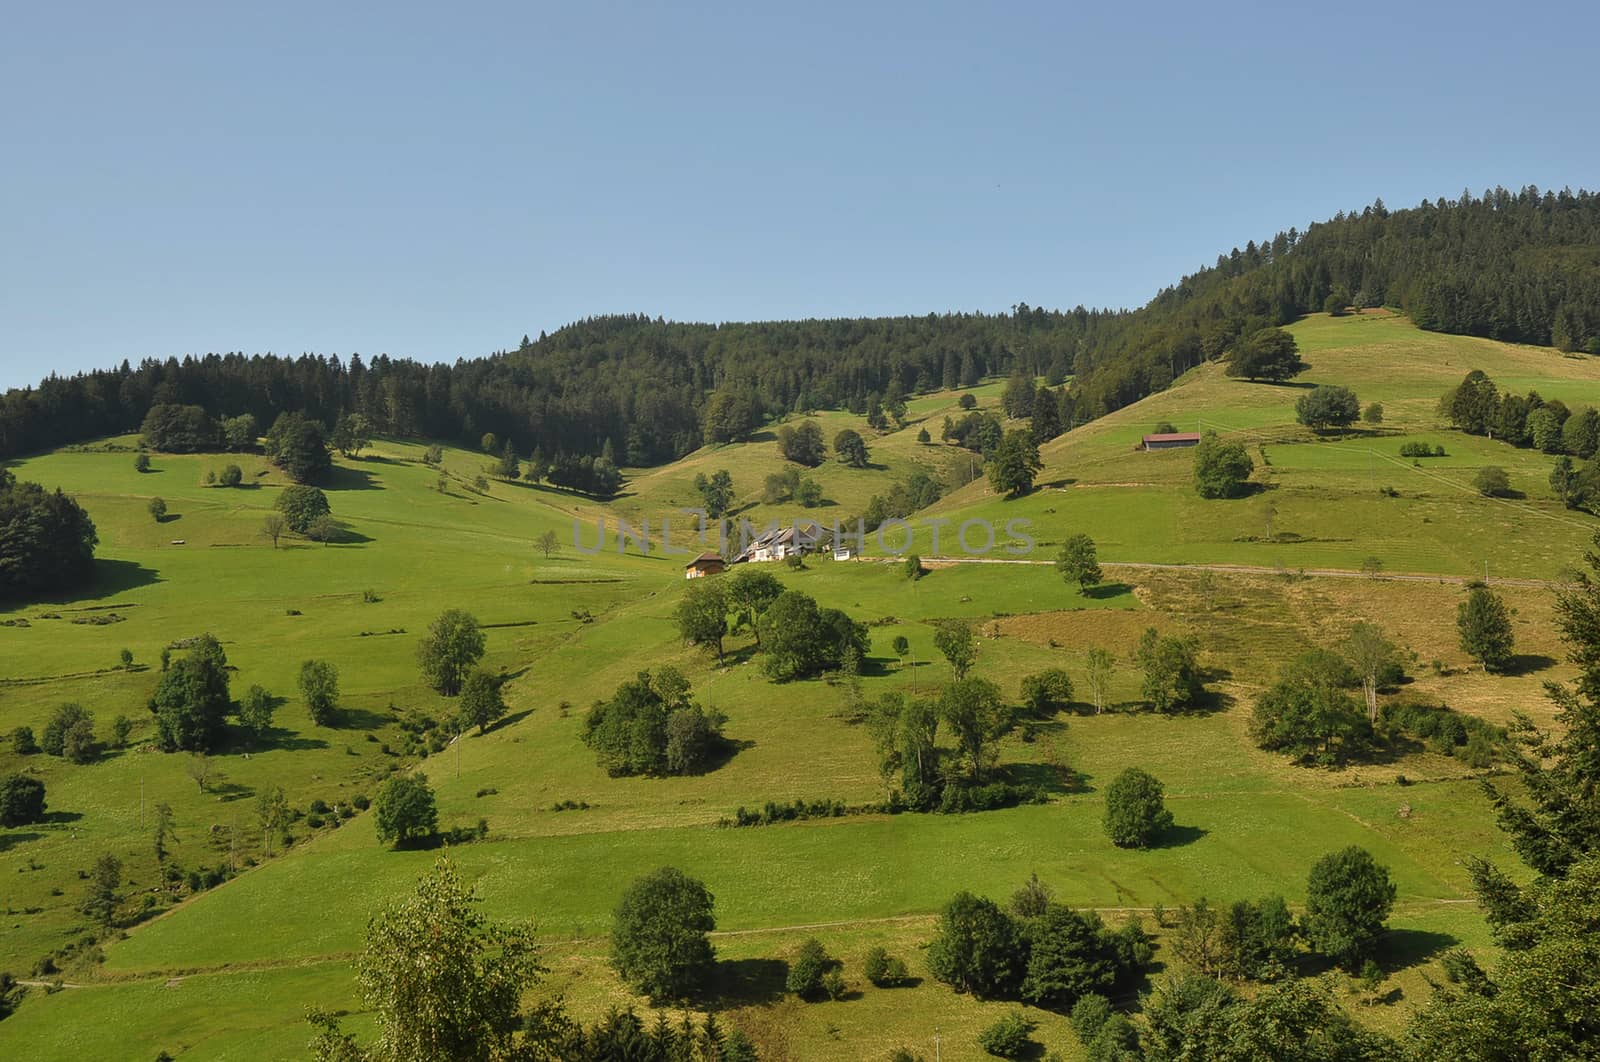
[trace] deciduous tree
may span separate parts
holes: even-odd
[[[614,915],[612,934],[612,963],[624,983],[658,1001],[685,999],[704,987],[713,968],[714,951],[707,935],[715,928],[714,899],[703,883],[672,867],[664,867],[635,881],[625,890]]]
[[[435,690],[448,696],[458,695],[467,672],[484,655],[486,640],[474,616],[462,609],[449,609],[432,622],[418,649],[418,659],[424,677]]]

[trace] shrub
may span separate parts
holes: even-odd
[[[1429,457],[1443,457],[1447,455],[1443,445],[1433,446],[1426,442],[1409,442],[1402,444],[1399,452],[1402,457],[1424,458]]]
[[[821,943],[814,938],[808,938],[801,946],[795,958],[789,965],[785,981],[786,990],[804,999],[815,999],[825,994],[822,985],[824,975],[834,968],[835,960],[827,954]]]
[[[431,837],[437,831],[437,812],[434,794],[424,774],[391,776],[380,788],[376,802],[375,825],[379,841],[394,842],[396,847],[401,847],[409,841]]]
[[[1509,477],[1505,470],[1497,466],[1484,466],[1473,477],[1473,486],[1482,495],[1488,497],[1504,497],[1511,493]]]
[[[864,973],[870,983],[880,988],[897,986],[907,982],[909,974],[905,963],[900,959],[889,954],[885,948],[879,946],[871,949],[866,956],[864,964]]]
[[[13,749],[18,755],[30,755],[38,753],[40,749],[32,729],[27,726],[17,726],[10,735]]]
[[[1052,668],[1023,678],[1021,692],[1024,706],[1033,713],[1040,716],[1049,715],[1070,707],[1074,694],[1073,684],[1065,669]]]
[[[42,821],[46,808],[46,788],[40,780],[21,774],[12,774],[0,780],[0,827],[9,828]]]
[[[1003,1058],[1016,1059],[1024,1057],[1031,1049],[1029,1038],[1034,1025],[1019,1010],[1006,1015],[981,1032],[977,1038],[978,1045],[991,1055]]]
[[[1105,996],[1095,993],[1089,993],[1080,997],[1071,1010],[1070,1019],[1076,1034],[1085,1047],[1093,1041],[1113,1014],[1112,1006]]]
[[[86,723],[91,728],[90,735],[92,740],[92,714],[75,702],[60,705],[43,730],[39,745],[45,753],[56,756],[67,756],[68,733]]]

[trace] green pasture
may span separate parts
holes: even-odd
[[[1577,561],[1597,523],[1548,497],[1549,457],[1462,435],[1437,422],[1437,395],[1471,369],[1573,404],[1600,403],[1600,366],[1543,350],[1420,332],[1398,317],[1314,317],[1293,325],[1311,369],[1291,386],[1248,384],[1203,365],[1167,391],[1048,443],[1038,490],[1014,502],[995,498],[980,478],[916,517],[912,547],[932,561],[932,518],[947,556],[996,528],[989,559],[1049,561],[1069,533],[1089,532],[1106,563],[1261,565],[1282,575],[1176,572],[1115,568],[1086,596],[1044,563],[938,565],[914,582],[894,559],[899,533],[852,562],[818,557],[779,578],[871,626],[860,696],[935,691],[951,672],[933,648],[934,620],[964,617],[979,630],[978,673],[1015,697],[1025,674],[1064,666],[1080,685],[1090,647],[1117,654],[1108,715],[1082,705],[1006,737],[998,759],[1011,776],[1045,785],[1049,803],[971,816],[867,815],[744,830],[717,826],[738,807],[801,798],[873,804],[886,794],[872,741],[842,680],[771,684],[747,633],[728,636],[723,660],[680,641],[673,621],[686,555],[616,549],[615,528],[698,504],[693,477],[727,467],[750,520],[849,516],[919,467],[938,475],[972,456],[937,439],[961,392],[916,397],[907,427],[877,437],[850,413],[818,413],[827,440],[846,425],[868,437],[874,468],[813,470],[831,503],[815,510],[758,504],[764,476],[783,467],[771,438],[700,450],[666,468],[632,471],[622,497],[604,505],[546,486],[475,482],[488,458],[447,447],[442,471],[422,464],[423,445],[383,440],[359,460],[338,459],[329,496],[344,537],[327,547],[288,535],[276,550],[259,532],[285,480],[259,457],[153,455],[153,472],[136,473],[130,437],[18,461],[16,473],[74,493],[99,527],[99,580],[81,595],[0,611],[0,677],[0,732],[43,724],[61,702],[90,707],[102,736],[119,713],[135,721],[132,744],[82,767],[0,746],[0,773],[27,770],[47,783],[51,822],[0,833],[0,968],[25,975],[43,955],[85,935],[80,874],[107,850],[124,860],[130,909],[156,890],[149,826],[156,803],[173,806],[183,867],[261,864],[102,945],[106,961],[68,967],[69,989],[32,995],[0,1028],[0,1056],[51,1059],[178,1051],[207,1059],[298,1057],[306,1042],[305,1005],[356,1008],[348,960],[373,909],[409,888],[437,853],[384,850],[367,813],[319,831],[297,822],[290,849],[265,859],[253,798],[278,785],[297,809],[369,795],[391,769],[422,769],[436,788],[444,826],[489,822],[489,839],[452,850],[496,916],[534,919],[548,945],[550,984],[588,1017],[629,998],[605,966],[603,937],[615,898],[635,875],[669,862],[705,879],[717,899],[720,953],[748,980],[815,931],[848,958],[887,940],[920,971],[932,913],[962,887],[1003,898],[1035,871],[1073,905],[1138,908],[1281,892],[1298,903],[1310,862],[1330,848],[1360,843],[1390,866],[1401,889],[1392,954],[1401,1004],[1362,1010],[1362,1019],[1393,1027],[1426,992],[1427,961],[1449,942],[1489,946],[1460,862],[1474,852],[1513,861],[1468,770],[1430,751],[1335,772],[1300,769],[1253,748],[1244,730],[1252,700],[1281,663],[1369,618],[1419,654],[1410,693],[1504,722],[1514,708],[1549,717],[1541,683],[1568,676],[1543,588],[1508,587],[1526,670],[1501,678],[1467,668],[1450,628],[1457,584],[1294,577],[1297,568],[1356,568],[1373,555],[1392,573],[1550,578]],[[900,1042],[950,1058],[974,1058],[973,1033],[1002,1012],[925,980],[919,987],[816,1006],[734,992],[731,1017],[798,1058],[883,1056]],[[636,671],[677,666],[702,702],[726,714],[732,756],[699,778],[609,779],[580,740],[583,712]],[[158,679],[161,647],[207,631],[227,650],[236,696],[257,682],[282,698],[269,740],[213,756],[213,781],[201,792],[182,757],[155,752],[146,702]],[[419,681],[414,650],[431,619],[458,606],[487,625],[487,666],[508,675],[509,718],[486,734],[469,733],[419,762],[384,752],[403,744],[400,718],[455,710]],[[1196,637],[1213,695],[1204,712],[1172,720],[1135,711],[1140,683],[1128,657],[1145,626]],[[1236,501],[1205,501],[1192,493],[1189,452],[1139,453],[1133,444],[1160,421],[1214,427],[1248,444],[1259,490]],[[1167,845],[1144,853],[1115,850],[1101,832],[1102,786],[1130,764],[1161,777],[1179,825]],[[1292,422],[1301,383],[1342,383],[1387,407],[1384,425],[1323,439]],[[294,685],[307,658],[328,659],[340,670],[341,725],[314,727]],[[1469,480],[1485,464],[1505,467],[1522,498],[1482,499]],[[1038,1014],[1041,1043],[1078,1057],[1061,1018]],[[1412,439],[1444,444],[1450,456],[1413,463],[1397,450]],[[247,487],[206,487],[205,473],[239,462]],[[611,531],[597,554],[573,547],[574,520],[589,545],[602,518]],[[1003,382],[974,387],[982,408],[996,407]],[[547,559],[534,542],[549,530],[561,546]],[[146,509],[157,494],[170,511],[158,525]]]

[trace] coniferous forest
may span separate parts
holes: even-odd
[[[790,411],[839,407],[862,411],[873,401],[1021,370],[1057,383],[1072,377],[1068,429],[1157,391],[1203,360],[1226,354],[1240,337],[1313,311],[1388,304],[1405,311],[1423,328],[1600,354],[1600,193],[1500,188],[1391,212],[1381,203],[1247,245],[1157,294],[1142,310],[1047,310],[1018,304],[1011,312],[722,324],[675,323],[642,315],[596,316],[486,356],[433,365],[389,357],[214,354],[142,361],[11,390],[0,399],[0,459],[139,428],[153,405],[199,406],[215,419],[250,415],[262,426],[291,410],[331,426],[342,412],[360,412],[379,433],[476,442],[488,432],[525,454],[541,451],[554,466],[605,456],[616,464],[656,465]]]

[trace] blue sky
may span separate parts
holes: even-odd
[[[534,5],[416,4],[19,4],[8,7],[0,60],[0,386],[145,356],[230,350],[404,355],[429,360],[478,355],[585,315],[626,311],[700,320],[908,313],[1030,305],[1134,305],[1234,245],[1382,198],[1392,207],[1493,185],[1600,186],[1599,92],[1593,82],[1596,5],[1353,4],[1302,13],[1285,4],[1082,5],[1046,4]]]

